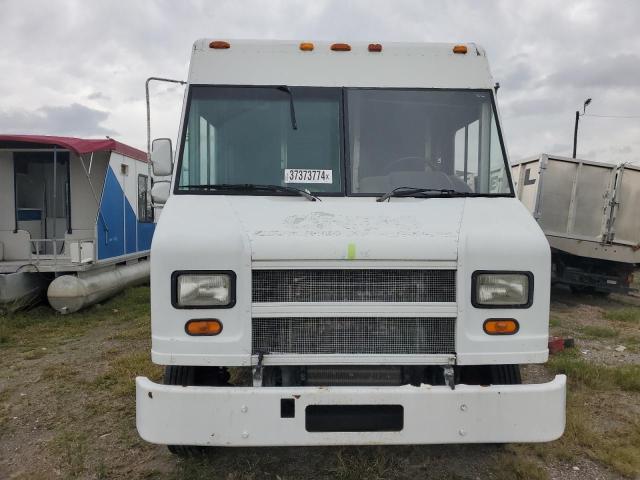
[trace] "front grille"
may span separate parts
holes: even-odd
[[[253,318],[252,323],[252,350],[254,354],[264,353],[299,354],[453,354],[455,350],[455,318],[344,318],[305,317],[303,318]]]
[[[305,375],[304,386],[398,386],[403,384],[403,367],[395,365],[312,365],[305,367]]]
[[[253,270],[252,275],[252,302],[429,302],[455,302],[456,289],[455,270],[397,269],[325,269],[303,270]]]

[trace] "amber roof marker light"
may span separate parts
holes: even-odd
[[[333,51],[351,51],[351,47],[349,44],[345,43],[335,43],[331,45],[330,49]]]
[[[299,49],[302,51],[313,51],[314,49],[314,44],[310,42],[301,42],[299,45]]]
[[[453,53],[458,54],[466,54],[468,49],[466,45],[455,45],[453,48]]]
[[[229,49],[230,47],[230,43],[225,41],[212,41],[209,43],[209,47],[213,49]]]
[[[383,48],[381,44],[377,43],[370,43],[368,46],[368,51],[371,52],[382,52],[382,50]]]

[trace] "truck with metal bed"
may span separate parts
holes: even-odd
[[[636,213],[640,200],[640,167],[629,164],[616,164],[564,157],[556,155],[542,154],[512,164],[512,174],[517,195],[538,222],[550,243],[552,254],[551,283],[568,285],[573,292],[606,295],[613,292],[625,294],[632,290],[635,267],[640,261],[640,216]]]

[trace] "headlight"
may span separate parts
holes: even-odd
[[[533,298],[533,275],[529,272],[474,272],[472,279],[472,303],[475,307],[482,308],[527,308],[531,305]]]
[[[235,303],[235,274],[232,272],[175,272],[172,276],[172,303],[175,308],[231,308]]]

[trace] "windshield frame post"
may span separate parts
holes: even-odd
[[[479,129],[478,150],[480,161],[480,166],[478,174],[480,187],[481,190],[489,190],[491,182],[491,141],[492,113],[487,103],[481,105],[480,110],[481,108],[479,119]],[[483,166],[482,161],[486,162]]]

